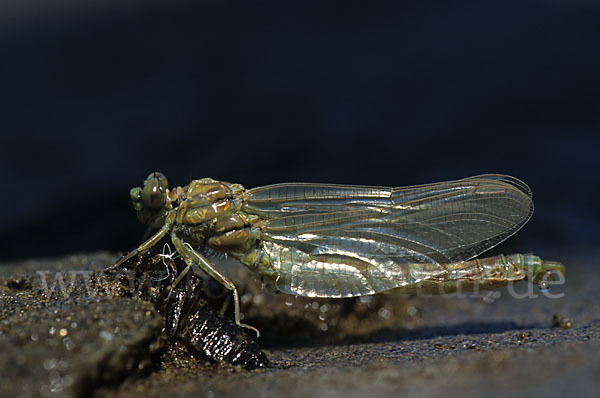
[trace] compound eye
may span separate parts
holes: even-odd
[[[130,198],[132,202],[134,207],[137,211],[141,210],[143,206],[142,195],[142,188],[138,187],[137,187],[130,189]]]
[[[166,177],[160,173],[156,172],[149,175],[146,180],[143,188],[141,192],[141,196],[145,208],[155,211],[163,208],[166,202],[166,190],[168,187],[168,183]]]
[[[158,181],[159,185],[165,190],[169,188],[168,183],[168,181],[165,175],[159,172],[153,172],[148,175],[144,183],[144,185],[145,185],[152,181]]]

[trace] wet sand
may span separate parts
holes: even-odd
[[[23,261],[0,265],[0,371],[3,376],[3,396],[77,396],[118,397],[141,396],[276,396],[295,397],[315,395],[331,397],[366,396],[508,396],[566,396],[595,396],[600,383],[600,252],[561,257],[567,268],[567,284],[553,287],[549,293],[563,298],[550,298],[533,288],[537,298],[515,298],[506,287],[493,296],[462,298],[407,298],[380,296],[359,299],[333,300],[298,298],[266,291],[240,266],[227,267],[230,275],[241,290],[243,321],[260,329],[262,336],[257,340],[274,367],[264,370],[249,371],[224,364],[209,363],[200,356],[191,356],[184,346],[167,339],[161,331],[165,319],[147,301],[122,296],[118,288],[100,288],[91,273],[112,263],[116,257],[107,253],[71,256],[59,259]],[[209,286],[213,306],[220,307],[227,296]],[[55,283],[57,271],[64,278],[64,295]],[[522,295],[527,291],[528,284],[515,284],[515,292]],[[89,277],[96,282],[91,284],[84,281]]]

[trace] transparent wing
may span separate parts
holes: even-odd
[[[491,248],[515,233],[526,223],[533,213],[532,195],[528,186],[516,178],[500,175],[483,175],[449,182],[397,188],[290,183],[260,187],[246,191],[243,208],[246,212],[257,215],[267,222],[262,229],[262,249],[270,256],[272,264],[279,270],[278,289],[291,294],[325,297],[344,297],[371,294],[428,279],[444,277],[446,272],[444,264],[468,260]]]

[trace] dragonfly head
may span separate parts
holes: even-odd
[[[137,212],[138,219],[145,224],[157,227],[161,226],[167,213],[171,208],[167,178],[161,172],[152,172],[145,180],[143,187],[135,187],[130,190],[130,198],[134,208]]]

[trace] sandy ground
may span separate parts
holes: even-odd
[[[107,253],[77,255],[51,260],[32,260],[0,265],[0,368],[3,396],[77,396],[118,397],[141,396],[277,396],[296,397],[314,395],[330,397],[375,396],[531,396],[595,396],[600,384],[600,252],[560,257],[567,266],[567,282],[544,293],[533,286],[530,293],[538,297],[522,297],[530,286],[524,283],[500,290],[494,296],[410,298],[380,296],[346,300],[319,300],[293,297],[264,291],[241,266],[226,267],[241,292],[244,321],[260,329],[262,336],[256,340],[272,363],[272,368],[251,371],[218,363],[209,363],[199,355],[192,356],[183,345],[167,339],[161,331],[165,320],[148,301],[120,295],[118,291],[98,290],[97,284],[85,282],[95,271],[112,263],[116,257]],[[214,306],[220,307],[227,296],[213,289],[209,291]],[[57,271],[65,283],[61,290]]]

